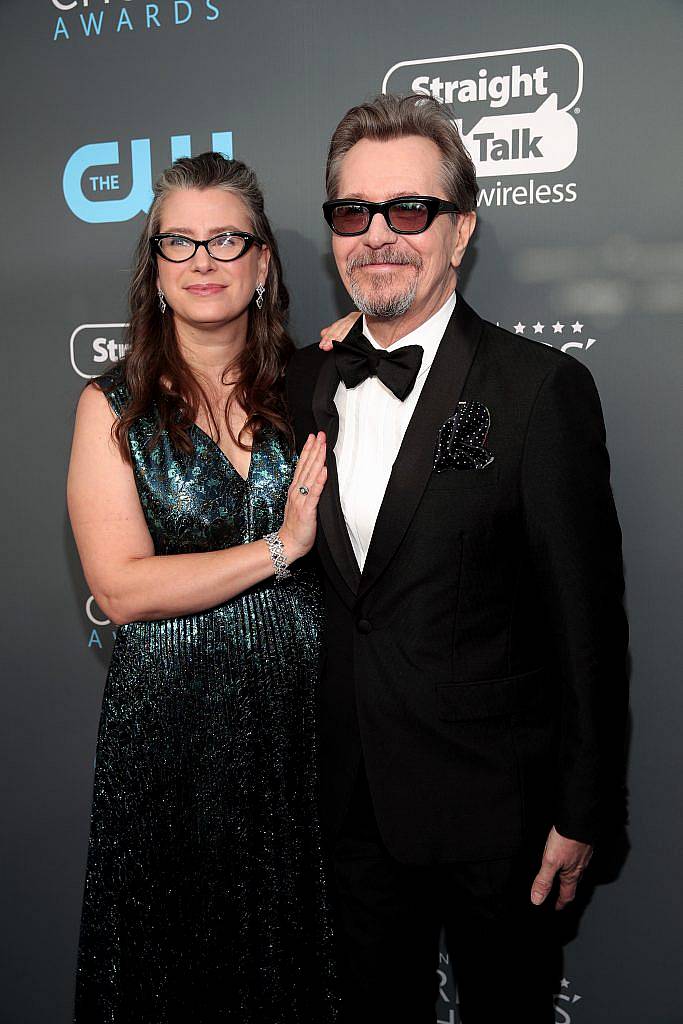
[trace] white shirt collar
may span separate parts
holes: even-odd
[[[424,353],[420,369],[420,376],[431,366],[448,323],[456,305],[456,290],[452,294],[439,310],[419,326],[399,340],[390,345],[386,350],[392,352],[409,345],[420,345],[423,349]],[[362,332],[375,348],[383,348],[375,340],[367,324],[365,316],[363,315]]]

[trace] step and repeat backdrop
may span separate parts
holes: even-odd
[[[481,188],[478,229],[460,280],[466,298],[482,315],[514,332],[568,352],[591,368],[603,400],[624,540],[632,639],[631,844],[599,862],[579,906],[559,923],[565,942],[564,970],[556,1001],[557,1024],[682,1024],[681,978],[682,698],[679,634],[681,562],[680,396],[682,391],[683,249],[679,52],[683,29],[683,6],[677,0],[521,3],[385,0],[299,2],[212,0],[1,0],[0,15],[5,100],[2,195],[4,427],[2,529],[5,544],[3,597],[3,952],[0,1019],[7,1024],[66,1024],[70,1019],[97,724],[113,629],[84,584],[65,514],[65,476],[75,407],[81,387],[122,355],[126,290],[133,247],[155,177],[173,158],[215,148],[256,168],[279,241],[292,298],[291,328],[299,345],[316,340],[319,328],[350,308],[336,278],[321,210],[324,160],[330,133],[347,107],[383,91],[432,95],[450,107],[477,166]],[[458,1023],[457,995],[445,949],[440,964],[439,1023]],[[500,1021],[525,1021],[515,990],[500,991]],[[401,995],[388,989],[381,1024],[392,1024]]]

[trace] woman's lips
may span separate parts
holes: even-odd
[[[186,290],[195,295],[213,295],[223,290],[225,286],[213,284],[209,285],[193,285],[186,288]]]

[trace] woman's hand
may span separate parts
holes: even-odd
[[[110,434],[115,417],[103,392],[92,383],[82,393],[78,407],[67,490],[71,520],[86,579],[99,608],[116,624],[184,616],[216,607],[273,576],[274,570],[269,548],[263,539],[219,550],[163,555],[157,555],[143,512],[132,467],[124,461]],[[288,560],[299,557],[311,548],[315,532],[316,505],[325,477],[325,435],[310,439],[295,472],[288,502],[283,542]],[[304,484],[310,489],[305,501],[297,489]]]
[[[321,330],[321,340],[318,346],[325,351],[331,351],[333,346],[333,341],[342,341],[346,336],[356,321],[361,315],[359,311],[355,310]]]
[[[317,506],[327,477],[326,458],[326,436],[321,432],[315,436],[310,434],[302,451],[289,489],[282,527],[279,532],[287,560],[291,563],[309,552],[315,540],[317,521]],[[302,494],[300,488],[307,488],[306,492]]]

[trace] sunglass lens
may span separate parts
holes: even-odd
[[[391,206],[389,213],[391,225],[397,232],[419,232],[425,229],[428,219],[428,210],[424,203],[402,201]]]
[[[353,234],[362,232],[367,228],[369,220],[368,210],[364,206],[349,204],[334,208],[332,216],[333,228],[340,234]]]

